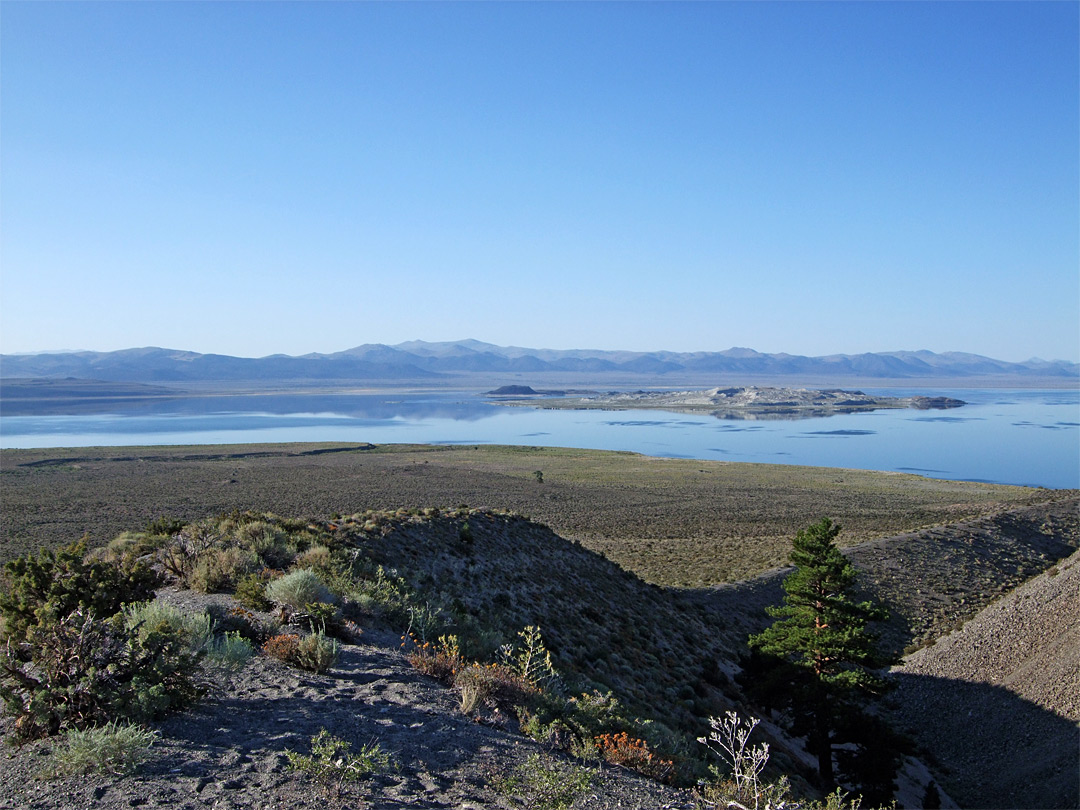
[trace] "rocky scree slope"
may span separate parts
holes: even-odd
[[[1080,627],[1080,555],[1079,551],[988,606],[958,630],[908,656],[894,674],[899,686],[892,699],[895,717],[933,757],[943,785],[964,807],[997,808],[1060,808],[1080,806]]]

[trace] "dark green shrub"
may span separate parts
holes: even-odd
[[[186,521],[176,519],[164,516],[148,521],[146,531],[147,535],[165,536],[171,536],[177,534],[187,525]]]
[[[471,547],[474,543],[474,536],[470,525],[467,520],[459,527],[459,540],[464,544]]]
[[[36,559],[31,555],[8,562],[4,567],[4,582],[0,592],[0,616],[3,620],[0,636],[17,643],[28,639],[28,631],[47,616],[64,617],[77,610],[88,611],[99,617],[108,618],[117,613],[124,604],[148,600],[161,583],[160,577],[145,564],[128,559],[122,562],[109,562],[86,559],[86,541],[82,540],[54,552],[44,549]]]
[[[155,623],[148,623],[130,632],[125,658],[114,663],[120,687],[111,708],[115,715],[137,721],[148,721],[188,705],[199,697],[201,690],[195,680],[203,653],[192,649],[191,640],[185,632],[166,619]]]
[[[109,665],[124,655],[125,636],[108,622],[95,620],[91,613],[77,610],[62,618],[46,617],[26,631],[27,641],[19,645],[9,644],[0,655],[0,694],[9,715],[15,717],[15,737],[31,739],[56,733],[65,728],[82,728],[106,721],[111,702],[115,699],[115,686],[108,672]]]
[[[234,595],[239,604],[250,610],[261,611],[269,611],[273,604],[265,597],[265,589],[271,578],[268,570],[264,569],[260,572],[249,573],[240,577],[236,582]]]
[[[333,604],[322,602],[317,602],[306,605],[301,613],[293,617],[294,621],[299,618],[311,633],[320,632],[334,634],[340,632],[342,614],[339,608]]]
[[[151,720],[191,702],[200,694],[194,678],[198,670],[199,654],[194,652],[183,632],[165,622],[153,627],[144,624],[132,630],[126,629],[122,615],[100,621],[89,610],[77,609],[63,617],[49,613],[27,631],[27,641],[20,644],[9,643],[0,655],[0,698],[15,721],[15,737],[29,740],[72,728],[86,728],[119,717],[137,721]]]

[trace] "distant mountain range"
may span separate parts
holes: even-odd
[[[953,352],[907,351],[814,357],[761,353],[744,347],[715,352],[642,352],[586,350],[556,350],[504,347],[472,340],[450,342],[412,341],[395,345],[367,344],[333,354],[273,355],[257,359],[157,348],[143,348],[106,352],[68,352],[0,355],[0,378],[88,379],[145,383],[181,383],[243,381],[260,383],[300,382],[436,380],[480,373],[544,374],[554,372],[604,380],[615,376],[666,379],[697,377],[771,377],[891,379],[940,378],[1055,378],[1080,380],[1080,363],[1034,359],[1017,364],[974,354]]]

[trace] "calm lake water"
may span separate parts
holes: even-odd
[[[632,451],[657,456],[914,472],[928,477],[1080,489],[1080,392],[1072,390],[939,390],[861,389],[869,393],[897,396],[915,394],[951,396],[970,403],[962,408],[943,411],[894,410],[789,421],[720,420],[713,417],[657,411],[559,411],[496,406],[474,393],[346,395],[255,395],[143,401],[109,413],[5,416],[0,420],[0,448],[15,448],[320,441],[324,442],[516,444]]]

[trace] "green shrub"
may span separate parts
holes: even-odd
[[[179,533],[188,524],[184,521],[163,516],[159,517],[159,518],[149,521],[146,528],[146,534],[154,536],[171,536]]]
[[[284,530],[265,521],[247,522],[236,531],[237,542],[243,547],[256,553],[267,568],[284,569],[291,565],[298,552],[298,546]]]
[[[129,630],[120,614],[109,620],[98,620],[91,611],[78,609],[61,618],[51,614],[29,629],[26,642],[19,645],[9,643],[0,652],[0,694],[9,715],[15,718],[14,734],[17,738],[30,739],[102,724],[119,717],[139,721],[151,720],[194,701],[200,691],[194,680],[199,668],[199,654],[192,651],[190,635],[164,620]]]
[[[292,564],[296,569],[306,569],[316,571],[325,571],[331,568],[332,564],[331,553],[330,549],[324,545],[313,545],[305,551],[298,554]]]
[[[532,712],[522,705],[518,709],[519,729],[522,734],[550,748],[565,750],[584,750],[581,746],[575,745],[575,739],[569,726],[562,719],[546,720],[538,714]],[[599,758],[595,743],[588,750],[597,754],[591,758]]]
[[[153,624],[144,624],[136,631],[131,631],[128,641],[125,662],[116,662],[117,670],[123,672],[123,685],[113,703],[113,711],[119,716],[138,721],[149,721],[185,707],[195,701],[203,691],[196,681],[205,647],[200,639],[164,620]],[[124,664],[131,668],[124,673]]]
[[[158,574],[140,562],[117,563],[86,559],[86,541],[80,541],[54,552],[43,549],[36,559],[31,555],[8,562],[4,567],[3,586],[0,590],[0,616],[3,620],[3,637],[17,644],[27,639],[30,629],[48,616],[63,617],[77,610],[88,611],[99,617],[108,618],[119,612],[123,604],[148,600],[161,583]]]
[[[313,603],[331,602],[334,598],[317,574],[306,568],[292,572],[270,582],[265,589],[266,598],[272,602],[298,611]]]
[[[495,786],[508,796],[514,798],[535,810],[568,810],[592,788],[594,773],[589,769],[568,763],[560,762],[549,755],[534,753],[507,775],[495,778]]]
[[[166,538],[154,535],[148,535],[144,533],[125,531],[108,542],[106,546],[93,549],[87,552],[87,559],[98,560],[123,566],[131,563],[141,556],[155,552],[165,542]]]
[[[108,674],[109,665],[123,656],[127,639],[110,623],[96,620],[89,611],[77,610],[64,617],[48,616],[27,630],[27,641],[17,646],[9,643],[0,652],[0,694],[9,715],[15,718],[14,735],[21,739],[32,739],[58,733],[61,729],[85,727],[107,721],[111,703],[115,697],[115,686]]]
[[[409,619],[409,608],[414,604],[415,598],[414,592],[405,580],[393,571],[387,571],[381,566],[377,566],[374,571],[357,578],[347,593],[348,598],[361,612],[382,616],[391,621],[403,623]]]
[[[329,671],[338,658],[339,648],[337,641],[328,637],[323,632],[317,632],[299,639],[294,662],[297,667],[319,674]]]
[[[104,726],[82,730],[73,729],[66,733],[62,741],[50,754],[50,762],[54,774],[58,776],[86,775],[93,773],[120,775],[130,773],[150,756],[150,749],[157,736],[154,732],[133,724],[122,724],[112,721]]]
[[[329,734],[328,730],[324,729],[311,738],[311,755],[304,755],[291,751],[286,752],[290,769],[306,775],[325,786],[344,781],[358,780],[388,770],[392,764],[390,756],[375,742],[364,745],[354,754],[351,749],[351,744]]]
[[[432,638],[446,626],[442,608],[428,601],[421,603],[413,597],[406,609],[409,617],[407,635],[418,637],[421,642],[425,642]]]
[[[210,549],[203,553],[194,564],[187,578],[187,584],[190,589],[205,593],[225,591],[235,587],[236,582],[245,575],[259,568],[261,561],[255,552],[234,547]]]
[[[272,603],[267,599],[265,593],[267,585],[272,580],[267,568],[261,571],[244,574],[236,580],[234,595],[239,604],[248,609],[262,612],[267,611],[272,607]]]
[[[321,632],[333,635],[342,631],[342,612],[336,605],[324,602],[316,602],[304,606],[302,613],[294,614],[291,618],[291,623],[298,623],[312,633]]]
[[[185,640],[190,653],[195,656],[200,656],[214,644],[214,628],[213,621],[207,613],[194,613],[183,611],[160,600],[154,600],[125,606],[123,612],[125,628],[141,640],[146,639],[151,633],[165,630],[176,636]]]
[[[207,649],[205,664],[206,668],[212,672],[235,673],[242,669],[254,655],[254,648],[251,642],[238,632],[226,632],[221,638],[215,639]]]
[[[203,520],[198,522],[185,525],[183,529],[171,538],[159,551],[157,557],[159,563],[166,572],[174,577],[185,587],[190,587],[192,577],[202,560],[215,550],[223,547],[224,537],[216,521]]]

